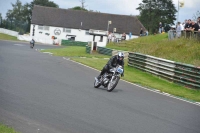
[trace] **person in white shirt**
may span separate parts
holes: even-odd
[[[182,28],[180,24],[180,22],[178,22],[178,24],[176,28],[176,37],[179,38],[181,37],[181,34]]]

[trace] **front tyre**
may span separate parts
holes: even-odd
[[[95,79],[94,84],[94,88],[98,88],[102,85],[98,82],[98,80]]]
[[[110,81],[107,88],[107,91],[110,92],[116,87],[119,81],[120,77],[116,76],[115,79],[114,78],[112,82]]]

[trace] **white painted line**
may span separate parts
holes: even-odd
[[[54,53],[48,52],[44,52],[42,53],[52,54]]]
[[[85,57],[79,57],[82,58],[87,58]]]
[[[19,44],[15,44],[13,45],[20,46],[25,46],[27,45]]]
[[[149,91],[154,92],[158,94],[165,95],[165,96],[180,100],[181,101],[182,101],[192,104],[199,106],[200,106],[200,103],[198,102],[191,102],[187,100],[182,99],[174,96],[167,93],[163,93],[158,90],[154,90],[143,87],[138,85],[125,80],[124,80],[120,79],[125,82],[133,85],[141,88]],[[98,70],[93,68],[78,62],[68,59],[68,60],[77,64],[79,64],[86,67],[90,68],[99,72],[101,71]],[[64,56],[63,58],[65,58]]]
[[[106,59],[110,59],[108,58],[103,58]]]

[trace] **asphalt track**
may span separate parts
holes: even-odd
[[[14,127],[18,131],[25,133],[200,133],[200,106],[153,92],[147,90],[137,86],[121,81],[113,92],[108,92],[103,88],[95,89],[93,86],[94,77],[98,75],[99,72],[60,57],[51,56],[48,54],[41,53],[35,50],[36,49],[59,48],[55,46],[41,45],[36,45],[34,49],[30,49],[28,44],[20,42],[0,41],[0,123]]]

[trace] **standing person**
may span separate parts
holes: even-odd
[[[197,33],[199,29],[199,25],[193,21],[192,21],[191,25],[192,23],[191,27],[191,31],[193,31],[195,35]]]
[[[132,35],[131,31],[129,34],[129,41],[131,39]]]
[[[140,36],[143,36],[143,29],[141,28],[140,32]]]
[[[112,37],[112,36],[111,32],[109,32],[108,37],[108,41],[110,44]]]
[[[200,28],[200,17],[198,17],[197,23],[199,26]]]
[[[180,24],[182,23],[178,22],[176,29],[176,37],[179,38],[181,37],[181,25]]]
[[[159,33],[162,33],[162,23],[160,21],[159,26]]]
[[[122,40],[126,40],[126,34],[124,32],[122,35]]]
[[[186,38],[189,38],[191,35],[191,30],[192,24],[191,23],[191,19],[188,19],[187,23],[186,23],[184,28],[186,28],[183,30],[187,31],[185,33]]]

